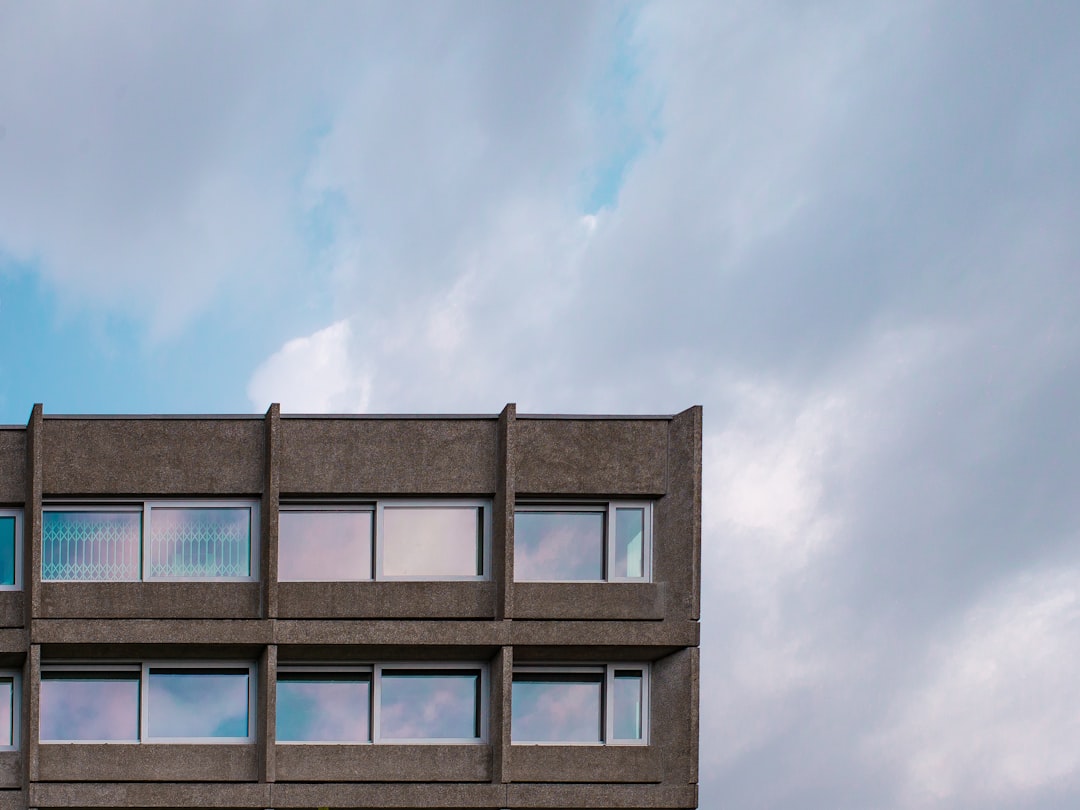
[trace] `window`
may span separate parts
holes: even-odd
[[[277,680],[277,741],[283,743],[480,743],[486,740],[487,708],[486,667],[475,664],[427,664],[409,663],[366,666],[279,666]]]
[[[49,581],[221,580],[250,581],[257,579],[258,506],[256,502],[216,501],[175,502],[152,501],[130,504],[47,505],[43,510],[42,533],[42,580]]]
[[[254,664],[184,663],[164,662],[136,664],[50,664],[42,666],[40,700],[39,741],[96,743],[127,742],[242,743],[254,741]]]
[[[488,501],[402,501],[386,500],[367,505],[288,505],[281,508],[279,524],[278,579],[282,581],[456,580],[481,580],[490,578],[485,560],[489,558],[490,512]]]
[[[9,750],[15,750],[19,747],[21,707],[20,673],[10,671],[0,671],[0,751]]]
[[[647,744],[648,708],[648,666],[643,664],[609,664],[589,666],[523,666],[514,668],[512,689],[511,736],[513,743],[555,744]]]
[[[651,503],[612,502],[598,505],[580,505],[518,504],[515,510],[514,539],[514,576],[516,581],[648,581],[651,577]]]
[[[22,513],[18,510],[0,509],[0,590],[16,590],[21,589],[22,581],[22,554],[20,554],[22,533]]]

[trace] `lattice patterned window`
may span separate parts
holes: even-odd
[[[250,581],[257,578],[258,507],[256,502],[216,501],[176,502],[168,501],[150,501],[132,504],[50,505],[43,509],[42,536],[42,580],[53,581],[223,580]]]

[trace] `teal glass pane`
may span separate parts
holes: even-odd
[[[345,673],[329,676],[306,673],[279,673],[277,685],[276,734],[278,742],[366,742],[370,740],[370,718],[371,686],[370,675],[366,673]]]
[[[642,693],[643,679],[640,671],[631,670],[623,671],[617,670],[614,674],[613,697],[612,695],[613,730],[614,740],[642,740]]]
[[[249,673],[247,669],[172,669],[153,667],[149,674],[148,723],[150,736],[157,738],[246,738],[249,734]]]
[[[614,557],[610,576],[622,578],[640,578],[644,576],[644,553],[645,510],[641,508],[616,508],[615,513],[615,538]]]
[[[453,739],[464,740],[479,738],[480,672],[472,670],[383,670],[380,685],[381,694],[380,711],[380,735],[382,739],[411,740]]]
[[[605,514],[599,511],[572,512],[568,511],[519,511],[515,513],[514,536],[514,579],[520,581],[596,581],[604,578]]]
[[[15,516],[0,516],[0,585],[15,585],[15,566],[17,549],[18,545],[16,535]]]
[[[14,714],[14,681],[12,677],[0,678],[0,746],[13,746],[13,735],[12,722]]]
[[[481,520],[482,510],[477,507],[385,507],[382,512],[382,575],[393,577],[475,577],[483,574]]]
[[[137,741],[139,737],[139,684],[138,673],[124,673],[113,676],[102,673],[77,673],[49,674],[43,673],[40,688],[40,740],[45,741]]]
[[[279,514],[278,577],[280,581],[354,581],[371,579],[373,513],[369,511],[327,510],[285,510]]]
[[[42,580],[111,581],[127,581],[140,579],[140,552],[142,528],[141,512],[73,511],[44,511],[42,517]]]
[[[603,739],[602,690],[603,673],[522,673],[513,675],[512,693],[511,738],[517,742],[537,742],[600,743]]]
[[[150,537],[148,545],[149,573],[150,577],[181,578],[241,578],[251,576],[251,510],[246,507],[153,507],[150,517]]]

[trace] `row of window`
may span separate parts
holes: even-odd
[[[39,742],[45,743],[247,743],[255,740],[255,665],[250,663],[179,664],[175,662],[42,664],[40,688]],[[276,683],[276,739],[284,744],[481,743],[488,741],[488,670],[480,663],[381,663],[366,665],[280,665]],[[511,740],[517,744],[647,744],[649,669],[647,664],[599,664],[583,666],[515,666],[512,683]],[[15,749],[19,736],[19,674],[0,672],[0,748]]]
[[[49,504],[42,509],[42,580],[51,581],[222,580],[247,581],[257,579],[259,510],[256,501],[144,501],[119,504]],[[279,511],[278,580],[283,581],[479,580],[490,578],[491,502],[470,500],[378,501],[363,503],[284,504]],[[519,581],[648,581],[651,577],[651,506],[647,503],[610,502],[598,504],[519,504],[515,511],[514,578]],[[21,586],[20,512],[0,509],[0,587],[15,588]]]

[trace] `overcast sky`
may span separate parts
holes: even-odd
[[[701,780],[702,808],[1074,808],[1080,805],[1080,26],[1080,3],[1030,0],[775,0],[647,3],[65,4],[0,1],[0,422],[24,424],[34,401],[50,412],[260,412],[275,400],[287,411],[495,412],[512,400],[521,412],[673,412],[705,405],[704,597]]]

